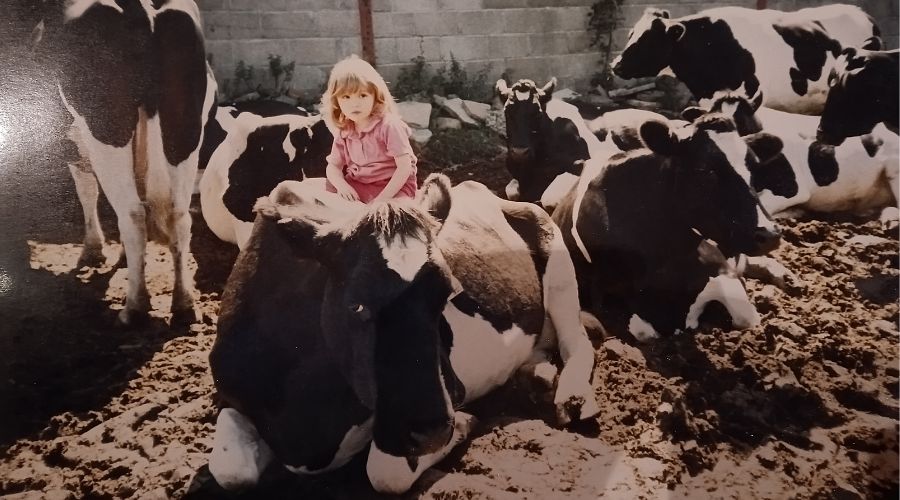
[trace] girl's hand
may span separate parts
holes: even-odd
[[[335,186],[337,193],[344,199],[350,201],[360,201],[359,196],[355,189],[347,183],[343,183],[343,185]]]

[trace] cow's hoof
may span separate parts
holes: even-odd
[[[131,309],[126,308],[119,312],[116,321],[116,326],[122,328],[129,328],[142,326],[149,321],[150,316],[148,311]]]
[[[477,424],[478,422],[477,418],[470,414],[462,412],[456,412],[454,416],[454,433],[453,437],[459,441],[464,440],[470,434]]]
[[[200,321],[200,317],[199,312],[192,306],[186,308],[172,309],[171,326],[189,326]]]
[[[77,270],[85,267],[92,268],[98,268],[102,266],[106,263],[106,258],[102,251],[102,246],[85,246],[77,262]]]
[[[882,212],[880,216],[880,221],[884,232],[891,236],[895,235],[900,227],[900,212],[897,207],[886,207]]]

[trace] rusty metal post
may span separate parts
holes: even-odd
[[[362,55],[363,59],[369,62],[372,66],[376,66],[376,58],[374,42],[374,34],[372,13],[371,0],[358,0],[358,8],[360,23],[360,36],[362,51]]]

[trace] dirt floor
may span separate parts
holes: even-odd
[[[501,499],[596,498],[604,493],[614,498],[898,498],[898,234],[884,234],[877,221],[786,221],[784,245],[773,256],[797,274],[800,282],[786,291],[751,281],[747,285],[763,319],[761,326],[744,332],[707,331],[642,347],[626,339],[594,339],[597,361],[594,385],[603,413],[596,421],[565,429],[552,426],[552,409],[510,384],[469,408],[480,419],[472,437],[422,478],[408,497]],[[148,268],[154,311],[149,325],[134,331],[113,328],[114,314],[124,300],[124,270],[114,265],[119,253],[114,218],[106,206],[102,212],[109,238],[107,265],[99,269],[75,269],[81,235],[81,214],[68,173],[55,157],[34,153],[0,163],[0,355],[0,494],[16,498],[220,498],[205,469],[216,417],[216,398],[206,358],[214,340],[220,293],[237,252],[211,235],[196,211],[192,246],[203,321],[183,330],[171,330],[165,321],[172,284],[168,252],[155,244],[150,246]],[[268,472],[260,489],[244,494],[243,498],[376,498],[365,478],[363,461],[357,460],[335,473],[306,480],[276,468]],[[500,191],[507,179],[501,160],[480,160],[445,168],[454,181],[477,179]],[[447,167],[435,161],[422,161],[422,173]],[[39,146],[44,139],[38,133],[29,144]]]

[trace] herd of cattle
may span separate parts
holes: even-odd
[[[772,215],[802,211],[824,212],[884,209],[882,218],[889,226],[898,219],[898,51],[883,51],[872,19],[856,7],[837,5],[786,13],[723,7],[676,19],[659,9],[647,9],[611,68],[626,79],[671,70],[701,101],[676,120],[640,110],[621,110],[586,121],[574,106],[553,97],[555,78],[541,88],[530,80],[496,83],[505,103],[508,170],[512,177],[504,200],[474,181],[452,186],[442,174],[426,178],[417,198],[372,206],[346,201],[323,190],[321,179],[332,136],[321,117],[278,102],[215,106],[216,84],[206,63],[198,8],[191,0],[35,2],[36,37],[50,52],[81,159],[69,165],[85,215],[84,264],[97,261],[104,239],[95,207],[101,187],[116,213],[128,265],[128,297],[117,320],[129,326],[147,315],[150,304],[143,273],[147,237],[167,242],[175,260],[172,323],[193,321],[192,289],[185,273],[191,222],[188,210],[198,166],[205,167],[200,184],[202,214],[215,235],[242,248],[223,294],[217,341],[209,358],[217,389],[226,405],[218,417],[209,470],[229,490],[252,485],[273,460],[298,473],[315,473],[341,466],[371,443],[366,472],[377,491],[402,492],[468,434],[473,419],[457,409],[522,371],[555,381],[554,402],[560,424],[595,417],[600,411],[590,384],[595,359],[584,325],[645,340],[696,329],[710,311],[726,312],[735,328],[754,326],[760,319],[743,286],[743,274],[780,241]],[[549,360],[561,359],[558,375]]]

